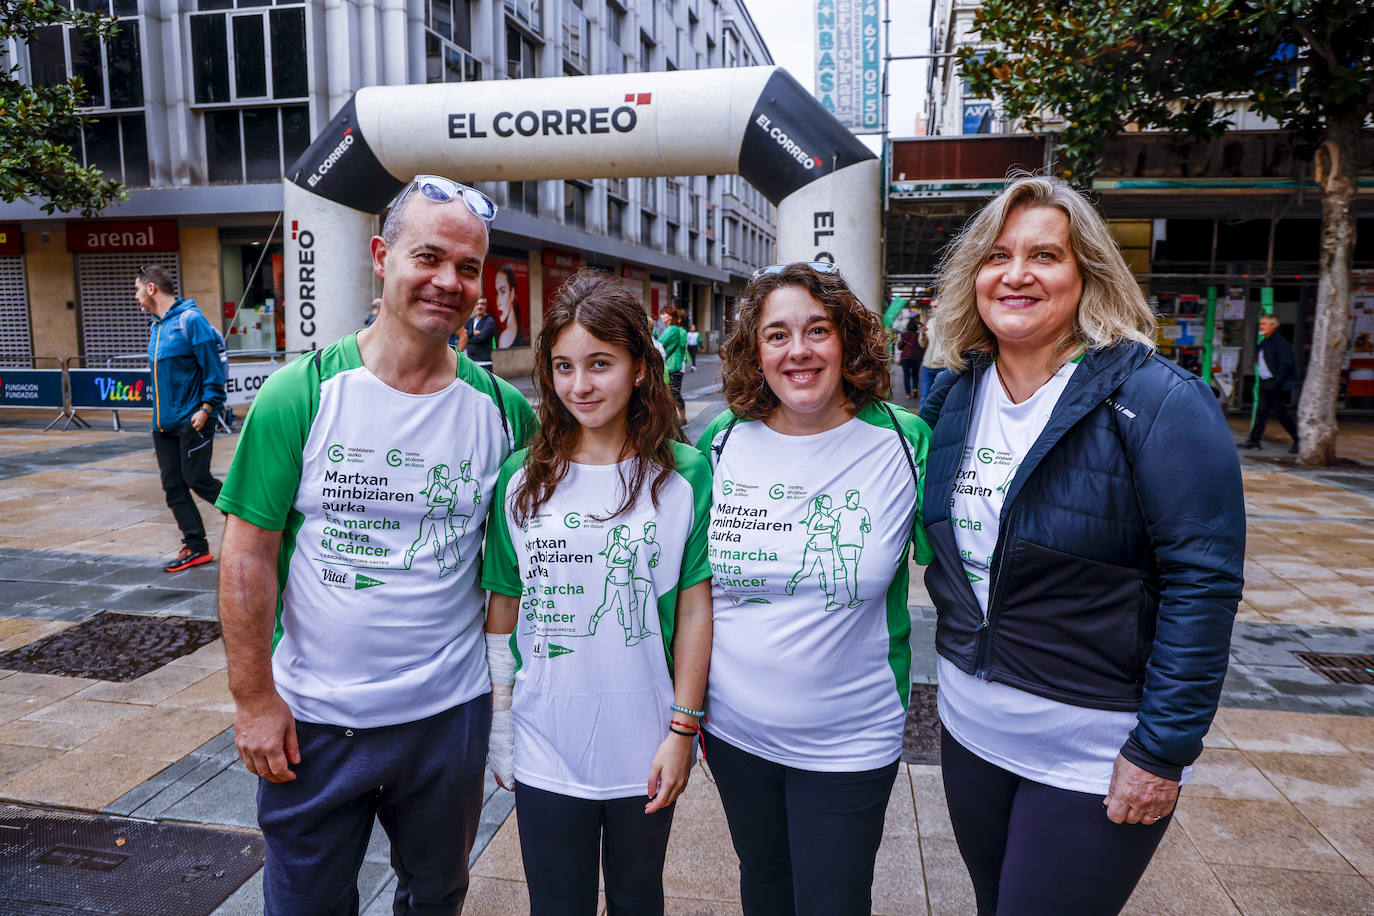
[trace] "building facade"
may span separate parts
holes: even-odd
[[[24,80],[41,85],[80,75],[92,122],[70,139],[78,159],[126,182],[130,198],[93,220],[47,216],[34,204],[0,204],[0,365],[28,366],[36,359],[78,357],[91,366],[120,365],[119,357],[142,353],[147,323],[132,302],[130,284],[139,266],[161,263],[178,276],[181,287],[224,332],[232,352],[282,349],[282,178],[314,136],[360,87],[770,64],[769,52],[740,0],[407,0],[398,3],[246,0],[94,0],[119,20],[114,38],[92,41],[66,25],[46,27],[30,43],[4,49]],[[723,326],[728,306],[756,266],[771,263],[775,238],[773,206],[738,175],[605,180],[589,174],[584,180],[485,182],[478,185],[500,205],[484,282],[490,298],[517,301],[522,320],[495,358],[498,372],[529,370],[531,342],[558,284],[580,266],[596,266],[619,276],[652,315],[671,302],[685,308],[708,342]],[[334,304],[355,311],[361,327],[368,302]]]
[[[1247,411],[1252,399],[1256,328],[1261,309],[1272,308],[1304,367],[1316,311],[1322,195],[1291,137],[1274,123],[1237,104],[1229,114],[1234,128],[1217,140],[1190,143],[1166,133],[1127,131],[1106,142],[1092,194],[1143,289],[1160,313],[1159,352],[1199,372],[1209,295],[1215,302],[1213,376],[1226,404]],[[955,60],[944,58],[931,68],[926,103],[930,136],[895,141],[888,157],[887,269],[890,292],[930,296],[942,251],[968,218],[1001,187],[1010,168],[1038,170],[1054,167],[1049,122],[1040,136],[1016,132],[994,100],[971,97]],[[1374,131],[1366,131],[1359,158],[1358,232],[1352,267],[1355,308],[1341,403],[1348,409],[1374,409]],[[935,0],[930,21],[932,49],[939,54],[985,47],[971,28],[979,4],[960,0]]]

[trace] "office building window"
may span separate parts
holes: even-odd
[[[472,0],[426,0],[426,27],[444,40],[452,43],[465,50],[472,50]]]
[[[655,220],[655,216],[649,212],[641,210],[640,229],[640,234],[639,243],[643,246],[648,247],[653,245],[653,236]]]
[[[482,68],[481,63],[476,57],[434,33],[426,31],[426,83],[477,81],[481,79]]]
[[[583,0],[564,0],[563,9],[562,35],[565,69],[570,69],[574,75],[590,72],[590,58],[589,45],[590,39],[588,18],[581,8]]]
[[[190,28],[194,97],[195,104],[215,104],[267,99],[304,99],[308,92],[308,60],[304,6],[294,6],[238,13],[197,13],[190,16]]]
[[[209,181],[235,183],[280,181],[288,168],[309,145],[311,138],[308,105],[247,108],[217,108],[204,111],[207,167]]]
[[[623,201],[608,197],[607,208],[607,233],[611,238],[624,239],[624,222],[626,205]]]
[[[652,42],[647,38],[641,36],[640,49],[640,72],[647,72],[652,70],[652,62],[654,46]]]
[[[538,76],[538,47],[535,42],[519,30],[511,26],[507,26],[507,76],[511,78],[533,78]]]
[[[541,0],[505,0],[505,8],[508,14],[537,35],[542,35],[542,5]]]
[[[568,225],[585,228],[587,223],[586,218],[587,202],[590,190],[590,186],[578,181],[564,181],[564,223]]]
[[[511,210],[523,212],[538,216],[538,181],[513,181],[508,183],[508,206]]]
[[[84,81],[77,103],[97,117],[63,138],[84,165],[99,168],[104,175],[132,186],[146,186],[150,182],[142,77],[140,32],[137,19],[125,18],[117,21],[114,34],[107,39],[91,38],[63,23],[38,28],[27,45],[29,68],[33,85],[39,87],[62,83],[77,75]],[[121,0],[115,3],[83,0],[80,8],[120,16],[137,14],[137,3]]]

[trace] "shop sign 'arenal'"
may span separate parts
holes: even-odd
[[[93,220],[89,221],[71,221],[66,224],[67,250],[72,253],[154,251],[166,251],[179,249],[178,224],[173,220],[153,220],[119,221]]]

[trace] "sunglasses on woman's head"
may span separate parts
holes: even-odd
[[[817,272],[826,274],[839,273],[839,268],[834,264],[829,262],[811,261],[809,262],[792,262],[767,266],[758,269],[753,273],[752,278],[757,278],[763,276],[777,274],[796,264],[804,264]]]
[[[460,198],[472,213],[489,225],[495,218],[498,208],[488,196],[476,189],[441,176],[431,175],[417,175],[408,187],[406,193],[413,187],[426,198],[437,203],[448,203]]]

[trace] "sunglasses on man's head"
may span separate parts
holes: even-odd
[[[472,213],[489,225],[495,218],[498,208],[488,196],[476,189],[441,176],[431,175],[417,175],[402,195],[402,200],[412,187],[425,197],[437,203],[447,203],[460,198]]]
[[[839,268],[834,264],[829,262],[811,261],[809,262],[792,262],[767,266],[758,269],[753,273],[752,278],[756,279],[762,276],[778,274],[795,264],[803,264],[820,273],[831,274],[839,274]]]

